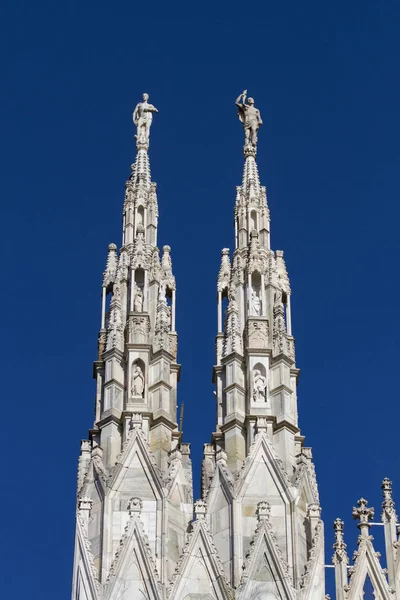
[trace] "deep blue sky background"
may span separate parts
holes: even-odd
[[[93,422],[94,383],[91,377],[100,317],[100,289],[108,242],[120,243],[124,183],[135,155],[131,112],[145,90],[159,110],[152,129],[151,158],[153,180],[158,184],[160,246],[170,243],[178,289],[179,359],[183,366],[178,398],[185,403],[185,439],[192,442],[197,494],[202,444],[208,441],[216,420],[211,380],[216,328],[215,288],[221,247],[233,245],[233,210],[236,185],[241,182],[243,134],[234,108],[235,97],[246,87],[263,114],[264,125],[260,134],[258,162],[262,181],[267,187],[272,220],[272,247],[284,249],[293,291],[293,323],[300,375],[299,406],[301,428],[314,452],[327,535],[327,562],[331,558],[332,522],[337,515],[346,519],[346,537],[351,555],[357,531],[351,520],[352,505],[363,494],[380,514],[380,481],[391,476],[400,503],[398,447],[399,415],[399,185],[400,89],[398,73],[400,5],[396,1],[272,2],[135,3],[131,2],[31,2],[14,0],[3,4],[0,25],[2,104],[0,125],[2,285],[2,462],[0,592],[5,599],[66,600],[70,595],[78,445]]]

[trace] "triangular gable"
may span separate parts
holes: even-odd
[[[391,592],[387,581],[373,546],[372,541],[372,536],[365,537],[359,536],[359,548],[355,553],[356,558],[354,565],[350,571],[351,575],[347,598],[350,600],[358,600],[363,597],[363,590],[366,578],[368,574],[375,593],[375,597],[381,600],[392,600],[393,596]]]
[[[120,544],[111,567],[104,591],[104,600],[119,600],[122,596],[128,598],[145,598],[149,600],[162,600],[162,590],[151,549],[144,531],[142,523],[138,515],[134,514],[128,522],[125,528],[125,533],[121,539]]]
[[[204,518],[193,522],[193,529],[180,561],[177,566],[168,591],[168,600],[188,600],[192,596],[198,598],[207,598],[207,595],[216,600],[229,600],[233,597],[211,536]]]
[[[312,479],[311,475],[306,465],[303,462],[298,468],[294,475],[294,483],[296,490],[296,501],[301,497],[304,492],[308,504],[315,503],[319,504],[319,495],[316,493],[314,483]]]
[[[213,512],[215,506],[218,502],[221,495],[222,494],[228,505],[231,505],[234,498],[234,491],[232,483],[227,477],[225,470],[217,463],[209,488],[208,493],[206,497],[208,512]]]
[[[116,465],[114,466],[107,486],[112,490],[108,493],[111,497],[114,491],[117,491],[120,487],[129,467],[133,462],[137,456],[152,490],[155,498],[161,498],[165,496],[164,482],[160,471],[150,450],[146,439],[141,429],[135,427],[131,432],[122,452],[117,459]]]
[[[300,600],[314,600],[320,598],[324,598],[325,594],[324,588],[325,588],[324,572],[325,568],[324,549],[324,529],[322,520],[320,520],[316,527],[309,556],[309,559],[305,567],[304,573],[300,582]]]
[[[306,448],[303,448],[303,453],[299,458],[299,462],[292,478],[295,487],[298,491],[298,495],[301,495],[302,487],[307,486],[307,495],[310,503],[320,503],[319,494],[315,473],[314,465],[312,461],[310,449]]]
[[[235,486],[236,497],[241,500],[244,496],[255,469],[258,468],[260,462],[263,461],[281,495],[285,497],[289,503],[293,501],[292,484],[289,479],[282,462],[264,431],[257,435],[248,455],[238,476]]]
[[[84,585],[85,589],[85,595],[94,599],[99,598],[100,582],[99,584],[97,570],[94,564],[93,557],[90,548],[90,542],[87,536],[83,520],[79,512],[77,513],[76,528],[75,555],[74,576],[74,586],[73,595],[75,591],[78,598],[78,590],[80,585]]]
[[[250,551],[246,558],[241,582],[236,594],[237,600],[247,600],[250,598],[259,599],[267,597],[279,600],[295,600],[296,595],[289,572],[288,566],[283,557],[280,549],[277,543],[270,523],[268,519],[263,519],[259,523],[252,541]]]

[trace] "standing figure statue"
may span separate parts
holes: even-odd
[[[250,311],[251,315],[256,316],[260,316],[261,314],[261,301],[257,294],[255,290],[252,290],[251,295],[251,304]]]
[[[153,105],[148,103],[149,96],[146,92],[143,95],[143,102],[138,103],[135,108],[133,114],[133,121],[137,128],[137,133],[135,139],[139,142],[149,143],[150,128],[153,119],[152,113],[158,113],[158,111]]]
[[[136,290],[134,298],[134,311],[137,312],[142,312],[143,308],[143,293],[140,287],[136,286]]]
[[[253,397],[254,401],[266,401],[266,377],[264,377],[259,369],[255,369],[253,373]]]
[[[248,98],[248,103],[246,104],[247,89],[242,94],[238,96],[235,103],[238,108],[238,112],[239,120],[243,123],[245,134],[245,145],[251,145],[255,150],[257,145],[257,132],[262,123],[261,115],[259,110],[254,107],[254,98]]]
[[[144,387],[144,379],[143,372],[141,368],[138,364],[135,364],[134,369],[132,374],[131,387],[131,392],[132,396],[137,397],[143,397]]]

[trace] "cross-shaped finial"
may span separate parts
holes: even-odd
[[[370,526],[369,520],[374,517],[374,508],[368,506],[368,501],[363,498],[357,501],[358,508],[354,507],[352,514],[354,519],[359,519],[359,523],[357,527],[363,532],[367,532]]]

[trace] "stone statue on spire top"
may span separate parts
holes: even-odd
[[[133,121],[137,128],[137,133],[135,137],[138,143],[149,144],[150,129],[152,122],[153,117],[152,113],[158,113],[158,110],[152,104],[148,103],[149,96],[146,92],[143,95],[143,101],[138,103],[135,108],[133,114]]]
[[[260,112],[254,105],[254,99],[250,97],[246,105],[247,90],[244,90],[243,93],[238,96],[235,103],[238,108],[238,113],[239,119],[243,124],[245,135],[245,147],[252,146],[255,151],[257,144],[257,136],[258,130],[262,123]]]

